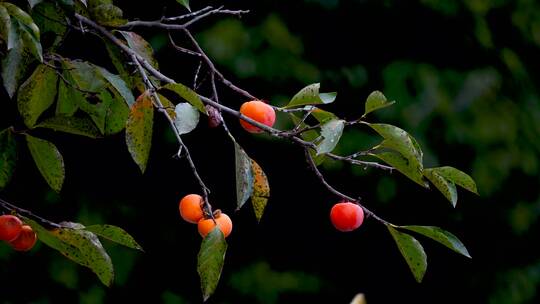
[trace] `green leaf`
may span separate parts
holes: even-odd
[[[41,114],[53,104],[56,96],[57,81],[58,77],[55,71],[45,65],[39,65],[33,73],[21,86],[17,98],[17,103],[19,111],[26,125],[30,128],[34,126]]]
[[[1,63],[3,84],[10,98],[14,96],[18,87],[24,78],[29,68],[29,66],[36,58],[42,61],[42,56],[41,45],[39,42],[39,29],[28,14],[13,4],[6,2],[0,2],[0,28],[1,26],[0,35],[6,41],[8,54],[3,58]]]
[[[424,169],[423,173],[433,185],[435,185],[438,190],[451,202],[454,207],[456,206],[458,197],[456,187],[454,183],[449,181],[443,177],[438,174],[435,170],[431,169]]]
[[[321,134],[323,138],[321,142],[317,146],[317,155],[319,155],[331,152],[337,145],[342,135],[345,124],[344,120],[331,120],[321,125]]]
[[[159,69],[158,63],[154,56],[154,52],[150,44],[141,36],[133,32],[125,31],[117,31],[122,35],[126,41],[129,47],[139,55],[145,59],[150,65],[157,69]]]
[[[172,119],[176,119],[175,105],[167,98],[164,96],[160,94],[158,94],[158,97],[163,107],[164,107],[168,114]]]
[[[153,114],[154,114],[152,101],[147,92],[146,92],[139,96],[131,109],[126,127],[126,143],[129,151],[133,159],[140,169],[143,174],[145,171],[151,147],[153,123]]]
[[[97,71],[98,70],[101,74],[110,84],[122,97],[126,104],[130,107],[134,104],[135,100],[131,91],[121,77],[113,74],[109,72],[104,68],[98,67]]]
[[[199,113],[197,109],[188,103],[178,103],[175,108],[175,113],[174,124],[179,135],[186,134],[190,132],[195,129],[199,121]]]
[[[139,250],[143,251],[142,247],[136,242],[136,240],[123,229],[119,227],[111,225],[93,225],[85,227],[85,230],[92,232],[97,235],[119,244],[130,248]]]
[[[90,92],[97,93],[101,92],[105,88],[106,84],[105,80],[103,76],[96,66],[87,62],[76,60],[73,61],[65,60],[63,62],[63,68],[69,70],[70,73],[75,82],[77,88]]]
[[[86,103],[85,95],[78,88],[78,86],[69,69],[69,66],[64,62],[62,62],[62,68],[63,70],[62,75],[63,79],[59,79],[58,84],[58,94],[56,108],[56,115],[63,116],[72,116],[77,110],[81,104]]]
[[[114,96],[111,100],[107,109],[105,119],[105,128],[104,130],[106,135],[110,135],[118,133],[126,127],[126,123],[128,119],[130,110],[125,101],[117,92],[113,92]]]
[[[122,53],[121,49],[116,45],[112,43],[107,39],[102,37],[102,41],[106,48],[110,59],[120,76],[124,81],[129,88],[135,88],[134,83],[134,78],[126,67],[125,57]]]
[[[13,133],[10,129],[5,129],[0,132],[0,189],[5,188],[12,176],[15,169],[16,161],[17,157],[16,152],[16,142],[15,137]]]
[[[78,248],[70,244],[66,243],[61,240],[54,234],[52,232],[31,219],[21,216],[26,224],[30,225],[37,235],[39,240],[48,246],[60,252],[64,256],[81,265],[86,267],[90,267],[90,263],[86,259],[86,258],[81,252]]]
[[[416,162],[418,167],[423,168],[422,161],[422,155],[421,150],[418,150],[419,146],[415,140],[413,141],[412,137],[405,131],[393,125],[385,124],[377,123],[379,124],[368,124],[369,126],[385,139],[380,146],[385,148],[389,148],[398,152],[411,162]]]
[[[400,252],[406,261],[411,271],[417,282],[421,282],[423,278],[427,268],[427,257],[422,246],[415,238],[408,234],[400,232],[395,229],[389,225],[386,225],[389,231],[397,245]]]
[[[426,182],[423,178],[422,168],[417,165],[419,164],[415,162],[411,162],[400,154],[395,152],[382,152],[374,154],[369,154],[382,160],[403,174],[423,187],[427,187],[428,186]]]
[[[221,274],[227,248],[227,244],[223,234],[220,229],[216,227],[203,239],[198,256],[197,270],[200,277],[201,287],[204,302],[214,293],[214,292],[218,284]]]
[[[48,141],[28,135],[26,135],[26,139],[29,150],[34,160],[34,161],[40,172],[51,188],[57,192],[61,190],[65,175],[63,158],[55,145]]]
[[[111,94],[108,90],[102,90],[99,94],[93,97],[93,101],[97,100],[95,103],[89,102],[85,100],[79,104],[80,109],[84,112],[88,114],[95,124],[99,130],[101,134],[105,134],[106,117],[108,113],[108,109],[113,101],[113,98]]]
[[[469,258],[471,257],[468,251],[462,242],[453,234],[438,227],[432,226],[398,226],[401,228],[416,232],[432,239],[451,249],[456,252]]]
[[[189,4],[189,0],[176,0],[177,2],[183,6],[189,11],[191,11]]]
[[[237,207],[238,211],[245,203],[251,195],[253,191],[253,186],[254,178],[252,170],[252,163],[249,157],[241,147],[235,141],[235,155],[236,177],[236,185]]]
[[[33,7],[32,12],[32,17],[39,28],[42,34],[48,33],[53,33],[56,37],[55,45],[61,41],[63,37],[67,30],[67,22],[65,21],[67,17],[63,10],[57,3],[51,2],[43,2],[40,0],[30,0],[36,2],[41,2],[38,6]]]
[[[365,104],[365,111],[363,115],[363,117],[372,112],[392,105],[396,102],[394,101],[388,102],[386,98],[382,92],[378,91],[373,91],[368,97]]]
[[[13,48],[15,41],[14,42],[14,37],[10,37],[11,27],[11,19],[9,14],[6,8],[0,4],[0,39],[4,41],[7,46],[8,51]]]
[[[28,2],[31,8],[35,8],[33,7],[35,6],[43,1],[44,0],[28,0]]]
[[[477,188],[475,183],[473,179],[467,174],[462,171],[452,167],[444,166],[445,167],[432,168],[436,173],[448,180],[456,184],[473,193],[478,194]]]
[[[12,29],[10,34],[14,32],[15,29],[18,33],[18,35],[22,42],[19,46],[24,48],[34,55],[41,62],[43,61],[42,54],[42,48],[40,42],[40,31],[38,27],[34,22],[31,16],[23,10],[13,4],[6,2],[1,3],[6,9],[11,17],[11,25]]]
[[[89,10],[91,15],[92,19],[93,20],[102,25],[116,27],[124,24],[128,21],[123,18],[123,11],[118,7],[114,5],[111,0],[111,3],[105,3],[101,2],[101,4],[92,6],[92,1],[91,6]]]
[[[316,118],[319,123],[324,123],[330,120],[335,120],[339,119],[336,115],[330,112],[322,110],[318,108],[315,108],[311,113],[312,116]]]
[[[10,98],[14,96],[20,83],[23,81],[24,77],[28,71],[33,60],[29,53],[24,50],[21,46],[21,42],[17,40],[16,46],[9,50],[6,56],[2,60],[2,78],[4,87]]]
[[[253,160],[251,160],[252,172],[254,177],[253,186],[253,192],[251,196],[251,200],[257,220],[260,222],[262,217],[270,195],[270,189],[267,177],[261,167]]]
[[[161,89],[166,89],[171,91],[175,93],[188,102],[196,108],[203,114],[207,114],[206,108],[205,108],[204,104],[197,93],[186,86],[182,84],[178,83],[171,83],[161,87]]]
[[[104,285],[111,286],[114,278],[114,271],[112,262],[110,258],[96,235],[89,231],[83,230],[84,226],[77,223],[65,223],[64,221],[63,226],[70,226],[74,228],[65,228],[55,229],[51,231],[52,234],[63,242],[67,244],[71,245],[79,250],[88,267],[95,273]]]
[[[302,133],[301,136],[304,140],[312,142],[315,142],[316,140],[321,138],[321,136],[317,130],[309,130],[307,131]],[[323,163],[326,157],[324,154],[318,155],[317,156],[317,152],[310,149],[309,154],[310,152],[310,154],[314,160],[316,165],[318,166]],[[290,112],[290,116],[294,124],[297,125],[300,123],[300,118],[298,118],[295,114],[291,113]],[[301,129],[307,127],[307,124],[303,123],[299,125]]]
[[[91,138],[96,138],[100,137],[99,131],[90,119],[86,118],[73,117],[63,116],[55,116],[45,120],[36,126],[36,128],[46,128],[67,133],[84,136]]]
[[[291,100],[287,106],[287,108],[296,106],[307,105],[325,104],[332,103],[335,99],[337,95],[337,92],[327,93],[319,93],[320,83],[315,83],[310,85],[309,85],[304,88],[297,93]]]

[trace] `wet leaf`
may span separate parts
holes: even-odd
[[[322,141],[317,145],[317,155],[328,153],[334,149],[338,143],[342,135],[345,124],[344,120],[330,120],[322,125],[321,128]]]

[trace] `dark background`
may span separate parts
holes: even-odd
[[[269,178],[272,194],[262,222],[258,225],[249,204],[235,214],[234,150],[221,129],[209,129],[203,120],[193,133],[183,136],[206,183],[212,189],[211,204],[232,216],[234,224],[220,285],[208,303],[349,303],[356,293],[364,293],[369,303],[537,303],[540,280],[540,256],[538,250],[540,118],[538,79],[540,35],[540,6],[534,1],[460,1],[446,0],[401,1],[319,0],[291,1],[192,1],[192,9],[224,4],[229,9],[248,9],[252,12],[240,19],[216,15],[197,24],[193,29],[205,50],[227,77],[256,96],[283,106],[297,91],[309,83],[321,82],[323,91],[338,91],[337,102],[325,108],[351,120],[361,115],[366,96],[373,90],[381,90],[397,104],[370,117],[370,121],[393,123],[405,129],[417,138],[425,153],[425,166],[451,165],[471,174],[477,182],[480,197],[461,190],[455,210],[438,191],[423,189],[398,173],[390,174],[329,161],[322,166],[330,182],[345,193],[362,196],[367,206],[380,216],[396,224],[436,225],[455,233],[466,245],[474,259],[467,259],[427,239],[419,237],[427,253],[429,266],[423,283],[417,285],[386,228],[371,219],[353,233],[337,233],[328,219],[330,207],[338,200],[323,187],[307,167],[300,147],[262,135],[251,135],[240,129],[235,118],[226,117],[231,130],[248,154],[260,164]],[[112,288],[103,287],[91,271],[77,265],[42,244],[27,254],[16,253],[0,243],[0,302],[11,303],[105,302],[196,303],[201,301],[195,262],[201,241],[195,227],[180,220],[176,204],[183,195],[200,191],[185,161],[171,159],[178,148],[164,121],[158,118],[154,131],[154,141],[147,172],[142,176],[128,154],[122,134],[95,141],[49,132],[40,133],[57,144],[66,162],[66,180],[61,194],[54,194],[40,176],[27,152],[21,147],[17,171],[10,185],[1,193],[2,197],[54,221],[75,220],[84,224],[109,223],[126,228],[147,251],[140,253],[105,242],[115,265],[116,281]],[[144,29],[141,33],[152,43],[164,74],[191,85],[197,60],[175,52],[168,46],[165,34]],[[59,51],[68,57],[88,59],[114,71],[97,39],[73,32]],[[158,19],[164,10],[168,16],[185,13],[175,1],[116,1],[128,19]],[[365,148],[377,141],[370,130],[360,127],[348,128],[335,152],[344,155]],[[1,95],[0,128],[16,124],[14,103]],[[236,109],[245,99],[220,86],[221,100]],[[278,116],[277,128],[290,128],[286,115]],[[179,33],[176,42],[189,46]]]

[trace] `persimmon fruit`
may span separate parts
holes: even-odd
[[[356,229],[362,225],[364,218],[364,213],[363,209],[359,205],[349,202],[341,202],[334,205],[331,209],[330,214],[330,218],[332,223],[337,230],[344,232],[352,231]]]
[[[13,215],[0,215],[0,240],[7,241],[11,241],[15,239],[20,234],[23,224],[21,220],[17,217]]]
[[[269,105],[261,101],[257,100],[247,102],[243,103],[240,108],[240,113],[260,123],[270,127],[274,126],[276,116],[273,108]],[[240,123],[243,128],[247,131],[251,133],[261,133],[263,130],[241,119],[240,118]]]
[[[196,224],[202,219],[204,215],[202,208],[204,201],[201,195],[195,194],[189,194],[182,198],[179,203],[179,209],[181,217],[186,221],[190,223]]]
[[[224,213],[216,212],[214,215],[215,222],[212,218],[207,219],[203,219],[198,222],[198,229],[199,233],[203,238],[211,231],[216,227],[216,222],[218,227],[223,233],[224,237],[228,237],[232,231],[233,226],[232,221],[229,216]]]
[[[29,251],[35,244],[37,239],[37,235],[29,225],[23,225],[19,234],[15,239],[10,242],[9,243],[14,250],[19,251]]]

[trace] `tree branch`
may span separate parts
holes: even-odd
[[[341,198],[347,201],[358,204],[364,211],[366,218],[371,217],[380,222],[386,225],[391,224],[383,219],[379,217],[360,203],[361,199],[359,198],[355,199],[337,190],[327,182],[315,163],[308,149],[304,147],[305,156],[308,163],[310,167],[315,174],[323,185],[332,193]]]
[[[0,207],[1,207],[10,212],[14,212],[26,217],[30,218],[39,222],[41,225],[46,226],[53,228],[63,228],[62,226],[56,223],[36,215],[30,211],[16,206],[0,198]]]
[[[205,206],[207,212],[209,216],[213,219],[213,215],[212,208],[209,202],[208,196],[210,191],[200,176],[186,144],[184,143],[172,118],[166,110],[163,105],[152,83],[149,79],[144,69],[141,64],[138,60],[136,56],[132,55],[132,62],[136,65],[139,72],[147,89],[151,94],[152,97],[155,102],[158,111],[164,115],[173,131],[180,146],[183,150],[192,172],[199,184],[202,192]],[[180,156],[180,149],[179,151],[178,156]]]
[[[249,13],[249,10],[226,10],[221,7],[216,9],[211,10],[207,10],[208,6],[207,8],[191,14],[179,16],[175,17],[163,18],[159,20],[151,21],[145,21],[139,20],[127,22],[127,23],[116,28],[124,30],[130,30],[136,27],[157,28],[179,31],[187,28],[197,22],[211,15],[220,14],[238,16]],[[164,22],[174,22],[182,20],[189,18],[194,18],[182,24],[166,23]]]
[[[174,80],[166,76],[157,70],[142,57],[115,37],[106,29],[87,18],[76,13],[75,16],[80,22],[89,26],[118,46],[123,51],[129,56],[139,69],[139,71],[147,81],[147,86],[151,88],[152,94],[158,105],[158,110],[166,116],[174,132],[181,147],[185,149],[187,157],[193,172],[198,180],[205,195],[205,202],[210,209],[207,197],[208,188],[204,184],[198,173],[187,148],[178,134],[172,118],[168,114],[163,107],[155,91],[144,70],[148,71],[153,76],[166,83],[175,83]],[[272,136],[290,140],[294,143],[301,146],[308,152],[308,149],[317,150],[317,146],[315,143],[303,140],[297,133],[278,130],[254,120],[233,109],[202,95],[198,95],[205,104],[217,108],[220,112],[224,112],[243,120],[263,130]],[[185,33],[192,42],[196,49],[196,52],[200,54],[210,70],[214,97],[217,101],[217,91],[215,87],[215,76],[230,88],[249,98],[257,99],[253,95],[229,82],[217,69],[188,30],[183,28]],[[348,162],[354,165],[359,165],[387,170],[391,170],[394,168],[378,163],[358,160],[351,157],[337,155],[332,153],[327,153],[324,155],[336,160]],[[314,171],[324,185],[333,193],[345,199],[358,202],[358,200],[345,195],[331,187],[324,179],[314,162],[311,156],[307,152],[307,158]],[[371,216],[383,223],[388,223],[378,217],[366,208],[362,206],[365,211],[367,216]],[[225,125],[224,126],[231,137],[232,136]],[[206,15],[202,14],[199,17]]]

